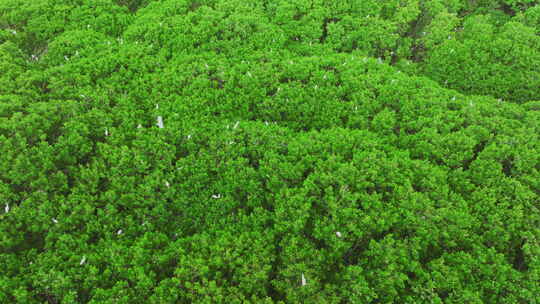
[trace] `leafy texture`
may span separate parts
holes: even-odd
[[[0,303],[539,303],[540,281],[540,9],[538,1],[418,1],[260,1],[214,0],[116,1],[0,0],[0,243]]]

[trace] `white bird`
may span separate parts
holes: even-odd
[[[15,35],[17,34],[16,30],[11,30],[12,34]]]
[[[456,99],[455,95],[453,98],[452,96],[452,101],[455,101]]]
[[[303,273],[302,272],[301,281],[301,285],[304,286],[307,284],[306,279]]]
[[[80,262],[80,265],[83,265],[86,261],[86,256],[83,256]]]
[[[188,134],[187,139],[191,139],[191,134]]]
[[[323,79],[327,79],[327,75],[325,74],[323,77]]]
[[[221,194],[216,194],[218,195],[215,194],[211,196],[213,197],[212,198],[216,199],[221,198]]]
[[[154,108],[159,109],[159,104],[156,104],[156,107]]]
[[[164,128],[163,121],[163,120],[162,116],[158,116],[157,119],[157,126],[160,128]]]
[[[105,136],[109,136],[109,133],[107,128],[105,128]]]
[[[265,121],[265,125],[268,126],[269,125],[268,121]]]
[[[64,59],[67,61],[70,59],[66,56],[64,56]]]
[[[8,203],[6,203],[5,208],[5,213],[8,213],[10,209],[10,207]]]
[[[121,235],[123,233],[122,229],[120,229],[117,231],[117,235]]]
[[[58,220],[54,218],[52,218],[52,220],[55,224],[58,223]]]
[[[168,181],[165,181],[165,185],[168,189],[170,186],[170,185]]]
[[[336,234],[337,237],[342,237],[342,236],[341,232],[337,231]]]
[[[239,123],[239,121],[237,121],[233,127],[233,129],[236,129],[238,127]]]
[[[248,77],[252,77],[252,75],[248,70],[247,75]]]
[[[142,125],[140,124],[139,123],[137,127],[138,129],[142,128]]]

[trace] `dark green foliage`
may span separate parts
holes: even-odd
[[[538,1],[306,1],[173,0],[159,1],[114,1],[0,0],[0,303],[539,303],[540,285],[540,17]]]

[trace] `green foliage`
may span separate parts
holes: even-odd
[[[0,9],[0,303],[539,303],[540,259],[540,53],[538,1],[306,1],[248,1],[226,0],[109,1],[1,0]]]
[[[535,33],[535,29],[518,22],[508,22],[500,27],[491,24],[486,16],[475,16],[464,21],[463,28],[456,33],[452,33],[451,27],[455,22],[442,33],[436,32],[425,44],[428,49],[423,67],[423,72],[430,77],[448,87],[456,89],[469,94],[488,95],[505,100],[516,102],[523,102],[539,98],[540,76],[540,37]],[[449,39],[443,39],[447,32]],[[438,24],[434,25],[439,28]]]

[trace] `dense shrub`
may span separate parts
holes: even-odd
[[[426,43],[429,48],[425,62],[423,62],[425,74],[449,87],[457,89],[463,92],[481,95],[490,95],[496,98],[517,102],[523,102],[540,98],[540,38],[535,29],[514,21],[510,21],[498,27],[490,23],[488,17],[483,15],[468,18],[463,24],[463,29],[454,34],[452,26],[457,26],[457,17],[441,17],[441,21],[433,27],[435,35],[433,40],[429,36]],[[439,32],[439,24],[449,25],[443,32]],[[444,39],[447,33],[449,38]]]
[[[0,303],[540,303],[540,277],[540,53],[538,1],[304,1],[169,0],[163,1],[41,1],[0,0],[0,299]]]

